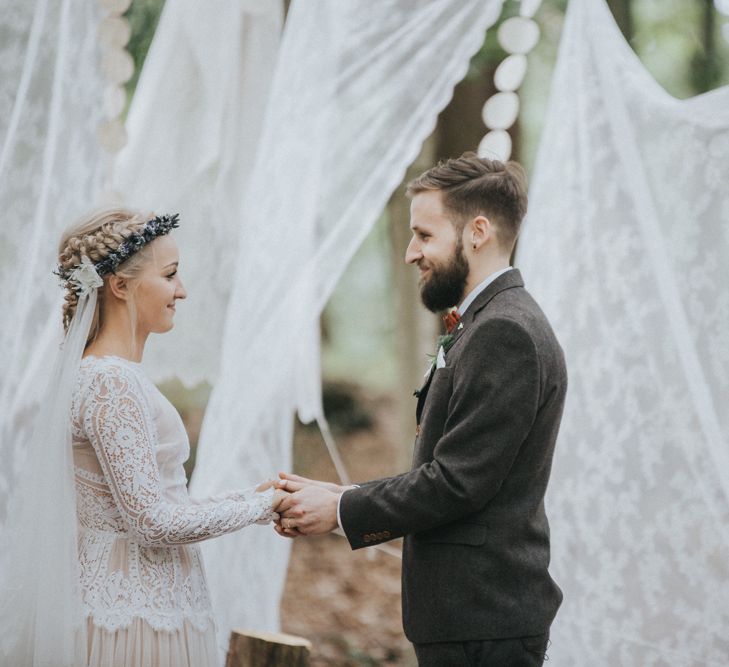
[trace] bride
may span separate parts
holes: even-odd
[[[146,376],[140,363],[150,333],[163,333],[172,329],[176,302],[187,297],[178,272],[178,249],[170,233],[178,224],[177,216],[144,216],[121,208],[92,214],[62,235],[57,272],[65,289],[63,365],[75,364],[75,373],[61,374],[69,385],[66,419],[70,419],[70,440],[76,503],[77,555],[75,592],[82,620],[74,629],[74,656],[90,666],[201,667],[218,663],[213,618],[198,542],[276,518],[275,510],[284,492],[267,482],[253,489],[234,491],[198,501],[188,497],[183,463],[189,456],[189,444],[180,416]],[[6,654],[34,660],[23,664],[61,664],[60,645],[57,663],[32,647],[44,630],[35,622],[21,629],[24,647],[6,650]],[[37,606],[49,605],[51,601],[39,596]],[[37,611],[27,617],[38,619]]]

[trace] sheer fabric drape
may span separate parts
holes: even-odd
[[[502,0],[388,0],[381,2],[323,0],[291,3],[256,158],[241,217],[240,245],[231,275],[232,289],[222,343],[220,373],[209,403],[199,443],[193,491],[202,495],[235,481],[244,485],[290,467],[293,412],[308,420],[320,414],[319,316],[345,266],[376,220],[452,94],[453,86],[465,75],[470,58],[483,42],[486,30],[499,16]],[[262,537],[243,532],[202,545],[221,637],[234,625],[269,630],[278,627],[278,608],[285,578],[289,545],[272,532]]]
[[[566,351],[571,383],[546,504],[552,525],[553,571],[566,596],[553,628],[550,658],[557,665],[690,666],[726,664],[729,654],[729,564],[729,447],[729,344],[729,239],[726,228],[729,210],[729,87],[685,101],[673,100],[649,75],[621,36],[604,0],[572,0],[566,20],[546,125],[530,193],[530,207],[517,258],[531,289],[548,314]]]
[[[2,664],[69,667],[84,663],[86,645],[79,604],[73,481],[68,420],[72,384],[89,327],[96,297],[81,302],[68,338],[61,349],[61,295],[51,274],[61,231],[95,202],[105,162],[95,133],[101,120],[103,82],[97,36],[100,6],[96,3],[7,0],[0,15],[0,204],[4,216],[0,228],[0,309],[2,313],[0,369],[0,540],[0,656]]]
[[[184,223],[175,234],[182,256],[181,273],[188,288],[188,298],[176,315],[176,327],[163,337],[151,337],[145,355],[145,368],[156,381],[176,376],[190,387],[204,380],[213,382],[217,375],[223,322],[232,285],[246,189],[255,154],[279,45],[283,19],[282,0],[229,0],[214,8],[193,0],[166,3],[138,83],[126,123],[129,141],[117,158],[114,170],[115,189],[126,206],[151,210],[179,212]]]
[[[0,524],[21,458],[18,433],[29,426],[28,417],[38,405],[41,364],[47,361],[60,339],[61,293],[52,274],[60,232],[95,203],[105,163],[96,134],[102,115],[103,79],[100,70],[101,59],[97,38],[100,6],[94,2],[5,0],[0,17],[0,210],[4,211],[0,228],[0,311],[2,315],[0,369],[0,455],[3,465],[0,474]]]

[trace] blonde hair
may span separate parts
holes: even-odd
[[[82,263],[82,257],[87,257],[94,263],[101,261],[118,248],[130,235],[140,231],[153,216],[122,208],[113,208],[90,213],[64,232],[59,244],[59,265],[63,271],[71,271]],[[138,274],[147,254],[147,248],[143,248],[121,264],[114,274],[131,280]],[[64,285],[63,325],[66,332],[75,314],[78,303],[78,295],[68,281]],[[101,325],[101,305],[104,294],[104,288],[99,288],[95,312],[86,345],[88,346],[98,335]],[[132,310],[132,319],[134,322],[134,305],[132,300],[128,305]],[[104,279],[106,285],[108,275]]]

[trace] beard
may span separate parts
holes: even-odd
[[[463,297],[470,268],[463,252],[463,245],[461,239],[458,239],[453,255],[445,265],[430,264],[430,277],[422,281],[420,287],[421,300],[427,309],[435,313],[445,310],[459,303]]]

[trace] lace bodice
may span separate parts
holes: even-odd
[[[71,409],[79,528],[79,552],[84,600],[96,623],[111,629],[128,626],[134,617],[142,617],[156,628],[177,629],[186,617],[204,629],[210,618],[210,606],[198,549],[192,543],[231,532],[253,523],[267,523],[272,519],[272,491],[257,494],[253,489],[235,491],[202,500],[192,500],[188,495],[183,464],[189,455],[189,442],[178,412],[146,377],[140,365],[114,357],[83,359]]]

